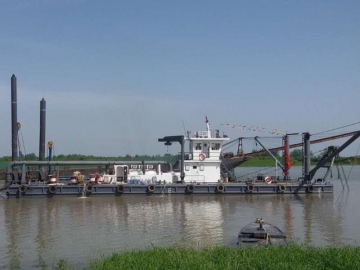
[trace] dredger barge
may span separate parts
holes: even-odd
[[[9,163],[6,169],[6,182],[0,189],[0,195],[9,198],[34,197],[80,196],[84,197],[109,195],[110,196],[121,196],[129,194],[163,195],[178,194],[194,195],[201,194],[236,194],[240,195],[257,194],[289,194],[312,193],[333,193],[333,185],[326,180],[326,176],[330,171],[335,157],[360,136],[360,131],[347,134],[352,137],[340,147],[330,147],[314,168],[310,169],[310,136],[308,132],[302,133],[303,161],[302,175],[294,180],[290,178],[288,172],[291,165],[289,155],[289,145],[287,136],[283,136],[284,163],[280,162],[272,154],[272,149],[267,149],[256,136],[255,139],[283,170],[283,177],[277,177],[269,175],[243,181],[238,181],[234,173],[234,168],[243,162],[244,158],[238,157],[228,157],[222,153],[222,145],[230,140],[226,135],[221,136],[218,130],[211,130],[209,122],[206,116],[206,130],[196,132],[192,135],[166,136],[157,140],[168,146],[179,142],[181,149],[174,162],[153,162],[95,161],[45,161],[45,114],[46,108],[44,98],[40,103],[40,147],[39,155],[40,161],[17,161],[17,135],[18,129],[16,99],[16,78],[13,74],[11,79],[12,85],[12,137],[13,161]],[[60,176],[59,169],[55,173],[46,171],[44,166],[69,166],[72,165],[88,166],[92,169],[97,166],[104,166],[106,171],[99,175],[94,171],[86,176],[78,171],[67,179]],[[319,168],[327,167],[327,172],[323,178],[314,179],[315,174]],[[32,176],[28,174],[26,168],[31,166],[39,166],[38,175]],[[331,166],[326,166],[329,162]]]
[[[176,136],[166,136],[157,140],[168,146],[175,142],[180,144],[181,150],[173,164],[150,162],[127,163],[123,161],[114,162],[106,161],[14,161],[8,164],[6,171],[6,183],[2,188],[3,193],[8,197],[43,196],[47,197],[62,196],[94,196],[105,195],[120,196],[130,194],[163,195],[178,194],[269,194],[329,193],[333,192],[333,185],[322,178],[312,179],[316,171],[326,163],[332,161],[339,153],[360,136],[360,131],[355,133],[345,144],[338,148],[329,148],[329,150],[314,168],[310,170],[310,133],[303,133],[304,154],[303,175],[296,179],[291,179],[286,176],[276,178],[269,176],[259,179],[249,179],[243,182],[229,180],[233,167],[226,167],[226,161],[221,154],[223,142],[230,140],[227,136],[221,138],[218,131],[210,129],[209,123],[206,117],[206,130],[195,133],[193,137],[180,135]],[[94,173],[87,176],[82,175],[78,172],[72,176],[70,180],[60,179],[58,172],[42,179],[29,179],[26,175],[26,167],[35,165],[43,166],[68,165],[84,165],[88,166],[101,165],[109,169],[104,174],[98,175]],[[184,151],[187,145],[189,151]]]

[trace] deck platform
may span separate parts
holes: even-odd
[[[93,185],[87,184],[86,186],[80,185],[70,185],[66,184],[50,185],[41,184],[37,185],[12,185],[3,193],[8,197],[16,198],[27,197],[41,197],[86,196],[119,196],[135,194],[150,195],[169,195],[173,194],[186,195],[216,194],[223,195],[228,195],[235,194],[240,195],[263,194],[280,194],[284,195],[289,194],[322,193],[333,193],[333,185],[329,183],[313,184],[308,185],[301,182],[284,182],[282,183],[274,183],[270,184],[258,183],[251,184],[239,183],[203,184],[151,184],[147,185],[135,184],[123,184],[117,185],[109,184]]]

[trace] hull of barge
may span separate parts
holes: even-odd
[[[333,193],[333,185],[328,183],[324,184],[307,185],[296,182],[291,183],[266,184],[263,183],[248,185],[244,183],[230,183],[222,184],[220,188],[215,184],[201,184],[199,185],[179,184],[153,185],[123,184],[120,189],[118,185],[105,184],[92,186],[90,193],[84,186],[76,185],[57,185],[53,186],[45,185],[33,185],[29,186],[19,185],[12,185],[2,194],[10,198],[35,197],[63,197],[70,196],[74,197],[107,196],[145,195],[202,195],[207,194],[230,195],[245,195],[276,194],[282,195],[293,194],[308,194]]]

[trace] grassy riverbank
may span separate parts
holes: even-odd
[[[207,249],[197,250],[189,248],[155,248],[150,250],[127,252],[120,254],[115,254],[92,263],[84,269],[98,270],[103,269],[145,269],[149,270],[154,269],[197,269],[195,270],[205,269],[287,269],[360,269],[360,247],[349,247],[337,248],[333,247],[325,248],[303,247],[294,245],[289,247],[255,248],[251,249],[237,249],[226,247],[216,247]],[[62,261],[55,266],[55,269],[73,269]]]

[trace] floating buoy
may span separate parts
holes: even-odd
[[[272,182],[272,177],[270,176],[266,176],[264,180],[265,183],[267,184],[271,184]]]

